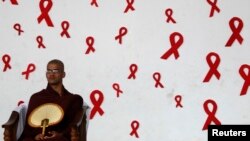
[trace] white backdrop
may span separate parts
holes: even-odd
[[[88,135],[88,141],[98,141],[102,140],[109,141],[152,141],[182,141],[186,140],[199,141],[207,140],[207,130],[203,128],[209,116],[203,106],[206,101],[215,101],[215,106],[210,103],[206,107],[211,111],[216,109],[215,117],[222,124],[250,124],[249,102],[250,98],[247,81],[249,67],[245,67],[243,72],[239,72],[241,67],[250,65],[250,0],[210,0],[210,4],[205,0],[96,0],[96,6],[93,0],[78,0],[73,1],[67,0],[53,1],[50,9],[48,2],[44,2],[44,16],[51,19],[53,26],[48,26],[44,18],[39,24],[37,19],[41,14],[40,1],[16,0],[6,0],[0,2],[0,54],[1,60],[0,64],[1,110],[0,124],[6,123],[11,112],[20,100],[28,102],[30,95],[46,87],[45,71],[47,62],[52,59],[56,58],[64,61],[66,69],[65,87],[70,91],[81,95],[92,108],[96,106],[92,103],[90,96],[93,91],[98,90],[102,92],[104,98],[100,106],[104,114],[95,113],[89,124]],[[67,31],[70,37],[60,35],[63,30],[61,23],[66,20],[69,24]],[[21,73],[27,70],[29,64],[35,64],[35,69],[29,75],[28,79]],[[96,50],[86,54],[89,46],[86,42],[87,37],[93,37],[92,47]],[[214,73],[206,82],[202,82],[212,69],[220,75],[219,80]],[[137,69],[134,73],[135,78],[128,78],[133,72],[129,67],[136,63]],[[116,82],[123,93],[118,96],[113,86]],[[161,58],[168,50],[175,50],[166,60]],[[41,36],[44,47],[38,47],[37,36]],[[120,30],[123,34],[121,43],[115,39]],[[233,43],[229,46],[225,46],[231,36]],[[135,128],[135,124],[131,125],[132,121],[138,121],[139,128]],[[182,36],[183,43],[180,36],[174,38],[175,32]],[[3,139],[3,131],[1,127],[0,139]],[[121,27],[127,28],[127,32],[122,32]],[[207,61],[206,57],[212,52],[212,56]],[[173,12],[167,12],[169,16],[164,13],[169,8]],[[154,73],[159,73],[160,77],[154,77]],[[129,135],[134,130],[137,134]],[[126,11],[128,6],[132,6],[134,10],[130,8]],[[182,99],[174,99],[179,95]],[[49,12],[46,16],[46,6]],[[18,34],[18,28],[23,31]],[[244,85],[245,92],[241,93]],[[232,25],[228,24],[235,19]],[[211,6],[216,7],[215,12]],[[239,36],[243,39],[240,43]],[[178,50],[171,46],[177,46]],[[213,120],[210,124],[216,124]],[[238,28],[240,33],[236,33]],[[211,16],[210,11],[214,12]],[[179,57],[175,58],[178,53]]]

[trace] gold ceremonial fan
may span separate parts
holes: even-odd
[[[54,125],[60,122],[62,119],[64,115],[64,111],[63,110],[59,105],[52,103],[48,103],[41,105],[34,109],[31,113],[28,119],[28,124],[32,127],[41,127],[42,129],[42,133],[44,136],[45,132],[45,128],[49,126]]]

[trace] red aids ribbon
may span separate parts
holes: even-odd
[[[86,38],[86,43],[88,46],[88,48],[86,52],[85,53],[85,54],[89,54],[91,52],[89,51],[95,52],[95,48],[93,46],[94,42],[94,38],[90,36]]]
[[[62,38],[64,34],[65,35],[66,35],[67,38],[70,38],[70,34],[69,36],[68,30],[69,26],[70,26],[68,21],[63,21],[61,24],[61,26],[63,30],[60,35],[61,35]]]
[[[238,41],[241,45],[243,41],[243,37],[240,35],[240,33],[243,27],[243,22],[240,18],[236,17],[234,17],[229,21],[229,25],[232,31],[233,32],[231,36],[227,42],[225,46],[228,47],[230,47],[235,40],[239,40]],[[236,27],[235,22],[238,22],[238,24]]]
[[[156,89],[159,85],[161,88],[165,88],[164,87],[161,83],[160,81],[161,77],[161,74],[159,72],[155,72],[153,75],[153,77],[156,83],[155,84]]]
[[[119,97],[119,94],[124,92],[121,90],[120,91],[120,87],[118,83],[114,83],[113,85],[113,89],[116,90],[117,97]]]
[[[19,106],[25,102],[21,100],[19,101],[17,106]]]
[[[209,17],[212,17],[214,15],[214,11],[217,11],[219,14],[220,10],[217,6],[216,3],[217,5],[217,0],[211,1],[212,0],[207,0],[207,2],[211,5],[211,9]]]
[[[217,79],[220,79],[220,74],[217,69],[220,63],[220,58],[218,54],[213,52],[212,52],[208,54],[206,58],[208,64],[210,68],[210,69],[203,81],[203,82],[207,82],[211,79],[212,75],[215,75]],[[213,63],[212,61],[212,57],[215,57],[215,61]]]
[[[183,107],[181,103],[182,97],[181,95],[176,95],[175,98],[176,103],[176,107],[181,107],[182,108]]]
[[[43,37],[39,35],[40,36],[37,36],[36,40],[38,44],[38,48],[46,48],[44,44],[43,43]]]
[[[17,0],[10,0],[11,4],[14,5],[18,5],[18,4]]]
[[[217,106],[216,102],[210,99],[209,99],[204,102],[203,107],[205,111],[208,115],[208,117],[204,125],[202,130],[204,130],[208,129],[208,125],[210,125],[212,121],[217,125],[221,125],[220,121],[215,117],[215,114],[217,110]],[[212,113],[209,109],[208,104],[212,104]]]
[[[11,59],[11,58],[8,54],[4,54],[6,55],[3,55],[2,60],[3,61],[5,65],[3,71],[4,73],[7,69],[11,69],[10,63]]]
[[[25,32],[21,29],[21,25],[19,23],[15,23],[17,24],[14,24],[13,28],[17,31],[18,31],[18,35],[20,36],[22,31],[23,32]]]
[[[102,107],[100,107],[104,99],[104,97],[102,92],[98,90],[94,90],[90,95],[90,99],[94,106],[92,110],[91,111],[90,115],[90,119],[94,119],[93,118],[95,115],[97,111],[100,115],[102,115],[104,114],[104,111],[100,108]],[[96,95],[98,96],[97,100],[95,96]]]
[[[50,10],[51,9],[53,4],[52,0],[41,0],[39,4],[40,9],[41,13],[41,14],[37,19],[38,23],[39,23],[44,19],[48,26],[52,27],[54,26],[48,14]],[[47,3],[46,8],[44,5],[46,1]]]
[[[98,6],[98,4],[96,0],[92,0],[91,5],[93,6],[94,4],[97,8]]]
[[[127,13],[129,9],[133,11],[136,9],[133,7],[134,0],[129,1],[131,0],[126,0],[127,2],[127,6],[125,10],[124,9],[124,13]]]
[[[128,77],[128,79],[132,79],[131,78],[135,79],[136,77],[135,73],[137,72],[138,66],[135,64],[131,64],[129,68],[131,73],[130,74]]]
[[[119,43],[122,44],[122,37],[127,34],[127,28],[125,27],[121,27],[119,30],[119,36],[118,34],[115,38],[115,40],[119,40]]]
[[[161,59],[165,59],[165,60],[172,54],[174,54],[176,60],[179,56],[179,54],[177,49],[182,45],[183,41],[184,40],[182,35],[180,33],[176,32],[175,32],[171,34],[169,38],[170,39],[171,47],[166,53],[161,56]],[[176,42],[175,38],[178,37],[178,39]]]
[[[29,64],[26,71],[22,72],[22,75],[25,75],[25,79],[29,80],[27,79],[29,79],[29,75],[30,73],[35,71],[36,68],[34,64],[30,63],[32,64]]]
[[[172,23],[176,23],[176,21],[172,18],[173,10],[169,8],[165,10],[165,14],[167,17],[166,23],[167,22],[168,24],[171,20]]]
[[[241,96],[246,94],[249,86],[250,86],[250,66],[246,64],[244,64],[240,67],[239,72],[241,76],[245,81],[244,83],[240,94]],[[247,70],[247,72],[244,71]]]
[[[132,130],[130,133],[131,136],[135,135],[137,139],[138,137],[139,139],[139,136],[137,132],[137,131],[139,127],[139,122],[135,120],[131,122],[131,126]]]

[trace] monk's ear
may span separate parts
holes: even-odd
[[[63,78],[67,75],[65,74],[67,73],[63,72]]]

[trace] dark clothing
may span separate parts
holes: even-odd
[[[56,131],[60,133],[63,133],[63,138],[62,136],[60,139],[48,140],[45,141],[70,141],[70,133],[71,127],[75,122],[74,115],[78,112],[82,110],[83,103],[83,99],[80,95],[72,94],[69,92],[63,87],[63,92],[62,96],[61,96],[48,85],[46,89],[44,89],[39,92],[32,95],[29,102],[25,126],[24,130],[19,140],[17,141],[34,141],[34,139],[36,135],[41,133],[42,132],[42,128],[36,128],[29,126],[28,122],[27,120],[31,112],[40,105],[47,103],[54,103],[60,105],[64,112],[64,116],[62,120],[57,125],[53,125],[46,128],[46,134],[50,131]]]

